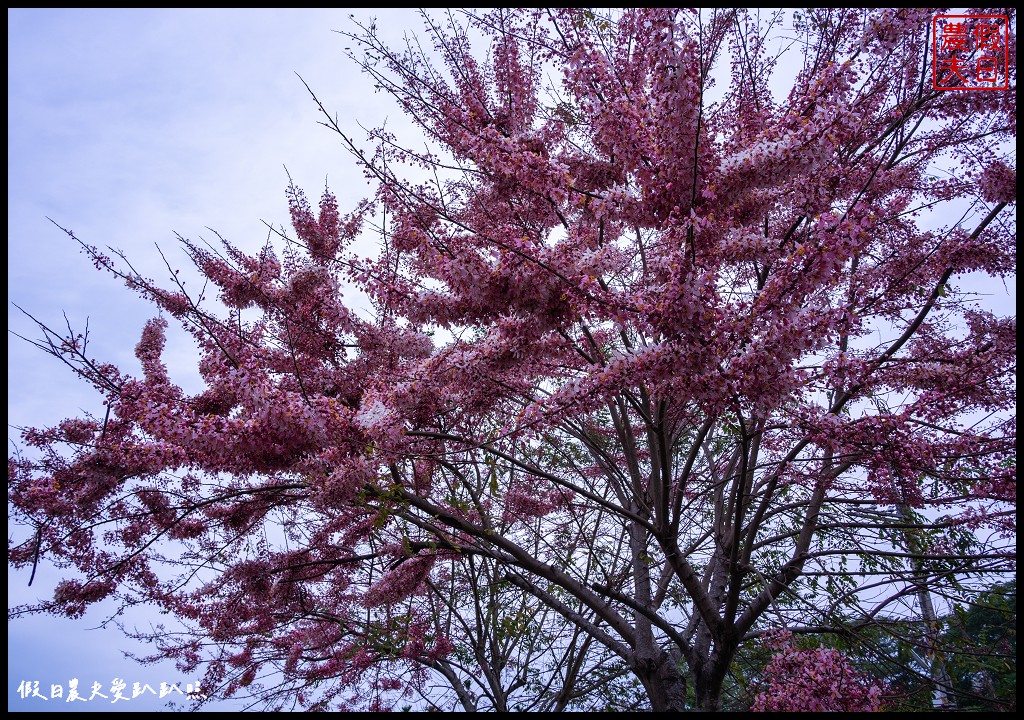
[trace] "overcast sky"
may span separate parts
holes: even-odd
[[[135,371],[133,351],[143,325],[155,310],[110,276],[96,271],[48,216],[86,242],[123,249],[143,273],[163,282],[167,275],[153,244],[160,244],[176,266],[185,266],[173,235],[214,240],[210,227],[248,251],[263,246],[270,225],[288,224],[285,167],[315,205],[326,179],[346,211],[369,187],[334,134],[317,124],[317,110],[297,72],[358,138],[357,120],[367,127],[399,120],[397,113],[343,54],[348,40],[334,31],[352,29],[349,13],[363,20],[376,15],[383,35],[397,39],[403,31],[418,31],[422,25],[413,11],[348,10],[8,10],[8,190],[9,328],[23,336],[40,337],[13,302],[53,327],[63,325],[63,311],[77,332],[88,318],[94,354]],[[170,664],[145,668],[121,656],[121,650],[146,651],[113,628],[91,630],[106,618],[94,611],[79,621],[31,618],[9,622],[9,710],[137,711],[161,707],[163,702],[93,700],[79,704],[19,697],[21,681],[38,681],[42,695],[50,696],[50,686],[78,678],[80,694],[99,681],[108,696],[115,677],[131,683],[192,682]],[[50,356],[9,335],[9,450],[20,438],[13,425],[49,425],[85,410],[97,413],[102,399]],[[9,574],[9,605],[49,596],[58,576],[44,564],[29,588],[27,573]],[[187,391],[198,388],[197,375],[188,367],[191,345],[176,345],[171,337],[168,359]]]

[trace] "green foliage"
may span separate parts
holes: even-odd
[[[1016,711],[1016,584],[1014,580],[993,585],[966,602],[958,603],[948,615],[942,618],[938,646],[954,685],[950,698],[956,709],[962,711]],[[832,623],[836,628],[848,627],[848,632],[797,636],[795,642],[798,648],[831,647],[849,657],[857,670],[884,680],[888,688],[884,708],[892,712],[924,712],[933,710],[933,685],[926,667],[922,664],[921,621],[878,618],[878,624],[860,625],[853,620],[836,617]],[[723,690],[723,710],[747,712],[758,691],[757,683],[773,653],[755,640],[741,645]]]
[[[968,605],[958,605],[949,620],[944,639],[951,647],[949,654],[950,673],[959,692],[958,705],[961,709],[992,711],[1016,711],[1016,581],[993,585],[989,590],[981,593]]]

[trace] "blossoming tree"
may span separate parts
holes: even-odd
[[[209,695],[251,692],[273,706],[393,707],[403,703],[472,709],[717,708],[738,648],[768,632],[844,633],[921,613],[932,594],[1013,567],[1015,318],[995,316],[962,282],[1015,273],[1015,93],[933,90],[927,12],[816,9],[797,16],[785,56],[771,52],[780,27],[736,11],[628,10],[605,16],[573,8],[425,18],[429,47],[388,48],[370,25],[355,32],[357,62],[425,134],[425,150],[379,130],[363,150],[323,108],[326,120],[375,184],[374,196],[345,215],[327,191],[315,210],[295,185],[287,190],[293,228],[255,253],[183,241],[190,258],[219,294],[215,300],[138,275],[124,258],[82,242],[97,266],[119,276],[160,309],[137,343],[138,375],[91,357],[84,335],[60,335],[41,323],[40,347],[63,360],[105,396],[106,414],[24,431],[27,450],[9,459],[10,503],[28,531],[9,543],[9,562],[27,570],[46,560],[68,569],[53,598],[34,608],[75,617],[103,597],[156,606],[180,619],[185,630],[157,639],[157,651],[190,671],[202,664]],[[833,651],[794,650],[780,644],[755,710],[819,703],[838,708],[875,709],[881,689]],[[162,357],[169,320],[190,330],[200,350],[205,391],[191,396],[176,385]],[[833,684],[786,698],[786,677],[809,667]],[[351,243],[375,232],[380,253],[361,258]],[[935,631],[917,637],[922,657],[935,658]],[[372,313],[345,300],[363,295]]]

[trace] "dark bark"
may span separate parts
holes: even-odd
[[[687,710],[687,678],[678,670],[678,662],[668,652],[661,652],[659,657],[654,661],[638,662],[634,668],[634,672],[643,684],[651,704],[652,711],[659,712]]]

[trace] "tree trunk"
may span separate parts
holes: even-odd
[[[933,684],[933,707],[937,710],[956,710],[956,701],[952,694],[953,688],[952,680],[948,671],[944,654],[939,646],[940,624],[936,614],[928,586],[929,574],[919,557],[911,557],[910,563],[915,573],[918,590],[917,594],[925,629],[925,660],[929,670],[929,674]],[[908,551],[913,554],[921,551],[914,532],[908,529],[904,534],[906,538]],[[908,506],[903,504],[896,506],[901,517],[910,524],[916,522]]]
[[[695,657],[689,675],[693,683],[693,709],[702,712],[717,712],[722,710],[722,694],[725,681],[738,648],[738,642],[716,640],[709,653]]]
[[[634,671],[646,690],[653,712],[678,711],[686,711],[687,681],[685,676],[679,671],[677,662],[667,653],[663,652],[656,663],[646,663],[641,667],[636,667]]]
[[[700,671],[694,673],[694,688],[696,709],[701,712],[717,712],[721,710],[721,696],[725,673],[724,669],[718,667],[719,663],[711,662]]]

